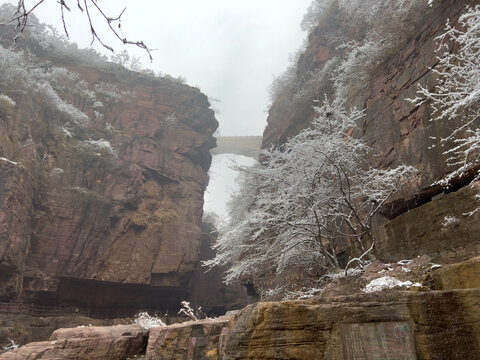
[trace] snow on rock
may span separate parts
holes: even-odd
[[[17,165],[20,163],[12,161],[4,157],[0,157],[0,161],[4,161],[11,164],[16,165]]]
[[[407,281],[403,282],[397,279],[390,276],[384,276],[373,280],[368,284],[366,286],[364,290],[365,293],[369,293],[391,289],[395,287],[405,287],[409,288],[413,286],[414,287],[419,287],[423,286],[419,283],[412,283],[411,281]]]
[[[141,326],[145,329],[149,329],[153,327],[163,326],[167,325],[159,318],[155,316],[151,316],[146,312],[141,312],[136,315],[134,320],[133,323]]]
[[[10,105],[10,106],[14,106],[16,105],[15,101],[11,99],[11,98],[4,94],[0,94],[0,101],[2,101]]]

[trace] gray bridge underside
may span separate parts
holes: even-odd
[[[217,139],[217,147],[210,150],[212,155],[227,154],[233,154],[242,155],[258,159],[260,149],[262,141],[262,136],[218,136]]]

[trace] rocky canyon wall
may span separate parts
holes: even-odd
[[[407,2],[414,4],[409,12],[372,20],[376,27],[367,31],[376,31],[374,37],[378,42],[385,41],[384,49],[371,59],[363,58],[361,52],[357,55],[363,63],[357,63],[348,56],[346,43],[362,44],[366,38],[366,24],[356,22],[335,0],[324,12],[316,27],[311,31],[306,48],[298,58],[292,80],[279,92],[270,109],[262,146],[265,148],[273,144],[280,144],[310,124],[315,115],[314,106],[327,97],[331,99],[339,94],[333,79],[338,75],[338,64],[349,59],[356,67],[352,77],[344,84],[343,95],[347,108],[355,107],[364,110],[365,115],[355,131],[353,136],[363,137],[372,150],[371,162],[374,167],[387,168],[403,164],[415,166],[418,172],[412,181],[385,205],[377,219],[379,244],[378,255],[386,259],[405,255],[409,257],[433,250],[436,255],[453,247],[446,232],[442,227],[445,217],[453,214],[464,222],[465,214],[454,209],[460,207],[474,209],[477,205],[473,191],[467,191],[471,196],[454,196],[451,201],[442,201],[417,212],[431,215],[422,217],[422,223],[415,223],[419,218],[409,217],[410,224],[405,225],[406,214],[400,222],[384,225],[389,221],[410,210],[466,185],[473,179],[473,172],[458,179],[448,189],[434,184],[453,170],[447,165],[446,146],[432,146],[434,142],[449,135],[453,129],[462,124],[460,119],[454,119],[447,122],[433,121],[432,110],[429,104],[415,105],[409,100],[415,98],[420,85],[432,89],[438,81],[438,77],[433,70],[438,63],[438,36],[444,33],[447,20],[453,27],[458,26],[458,19],[468,5],[475,5],[475,1],[438,0],[430,5],[422,1]],[[473,227],[465,226],[465,231],[456,245],[465,248],[478,247],[478,237]],[[454,53],[457,49],[454,44],[448,43],[448,50]],[[413,227],[419,228],[416,235],[404,229]],[[434,239],[445,238],[440,248]],[[462,200],[462,205],[452,206],[458,198]],[[435,216],[427,211],[435,207]]]
[[[169,307],[185,296],[187,284],[198,261],[201,241],[203,196],[211,159],[209,149],[216,145],[212,135],[218,125],[206,96],[198,90],[170,78],[155,78],[147,74],[135,73],[110,63],[110,68],[90,66],[66,57],[58,57],[32,47],[27,36],[26,47],[35,52],[43,68],[58,65],[74,74],[74,78],[63,77],[55,84],[63,99],[88,115],[88,125],[81,127],[45,104],[45,95],[11,91],[7,93],[13,103],[6,101],[0,104],[0,221],[0,302],[20,299],[49,304],[76,303],[80,305],[100,307]]]
[[[431,184],[445,176],[448,170],[442,146],[432,147],[434,138],[438,139],[449,134],[448,129],[460,123],[452,123],[445,126],[432,120],[431,110],[428,104],[414,105],[408,100],[416,97],[419,84],[430,88],[438,81],[432,69],[438,63],[436,51],[437,43],[436,37],[443,33],[448,19],[453,27],[468,4],[473,5],[474,1],[439,0],[429,7],[426,1],[416,1],[411,11],[405,14],[396,14],[393,20],[384,15],[374,23],[378,32],[378,42],[385,41],[385,49],[369,62],[368,68],[362,68],[356,79],[351,79],[346,85],[345,101],[348,107],[356,107],[365,111],[365,116],[356,132],[356,136],[362,136],[372,148],[374,166],[384,168],[401,164],[414,165],[418,170],[418,176],[397,202],[391,202],[391,208],[384,211],[386,217],[394,217],[409,207],[420,205],[442,190],[432,188]],[[269,111],[268,124],[264,132],[263,147],[281,143],[310,124],[315,115],[313,107],[326,96],[331,100],[334,95],[333,79],[336,75],[334,63],[346,59],[347,55],[342,45],[354,41],[361,44],[365,36],[365,25],[359,24],[334,1],[329,9],[325,11],[318,25],[309,35],[307,47],[298,59],[293,85],[286,86],[273,103]]]

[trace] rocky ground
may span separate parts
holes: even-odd
[[[480,355],[480,256],[459,263],[439,265],[432,263],[429,257],[423,256],[412,260],[393,263],[373,262],[363,274],[334,279],[324,286],[324,291],[314,298],[304,300],[256,303],[226,316],[144,329],[137,325],[118,325],[111,327],[84,326],[54,331],[48,341],[33,343],[0,355],[0,359],[24,360],[37,359],[177,359],[350,359],[349,354],[361,352],[370,359],[380,359],[380,352],[392,355],[395,350],[405,358],[436,359],[478,359]],[[402,285],[368,289],[368,284],[386,276],[397,279]],[[385,348],[381,348],[378,337],[389,340]],[[402,343],[397,341],[401,330]]]

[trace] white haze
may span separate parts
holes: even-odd
[[[240,155],[228,154],[213,155],[212,164],[209,171],[210,180],[204,196],[204,212],[216,214],[221,222],[228,222],[229,219],[227,203],[231,198],[233,194],[237,191],[239,187],[236,181],[239,174],[238,170],[234,170],[234,165],[245,166],[253,166],[258,162],[253,158]]]
[[[153,52],[154,59],[152,64],[141,50],[131,46],[125,47],[130,53],[142,57],[144,65],[156,71],[186,78],[188,84],[200,87],[208,96],[220,100],[212,106],[218,110],[217,118],[220,122],[220,135],[261,135],[266,124],[268,101],[268,88],[274,77],[281,73],[288,65],[289,55],[301,46],[304,37],[299,24],[311,0],[246,0],[242,1],[208,0],[160,0],[156,1],[138,0],[103,0],[98,3],[110,12],[111,16],[118,14],[126,5],[122,25],[124,33],[129,39],[142,40],[149,46],[157,50]],[[90,46],[89,27],[74,5],[67,17],[67,22],[70,38],[82,47]],[[53,25],[63,33],[59,7],[55,0],[47,0],[33,12],[43,21]],[[106,41],[120,53],[124,47],[103,27],[98,25],[98,30]],[[95,48],[103,53],[109,53],[97,44]],[[38,1],[25,0],[29,7]],[[7,2],[0,0],[0,4]]]

